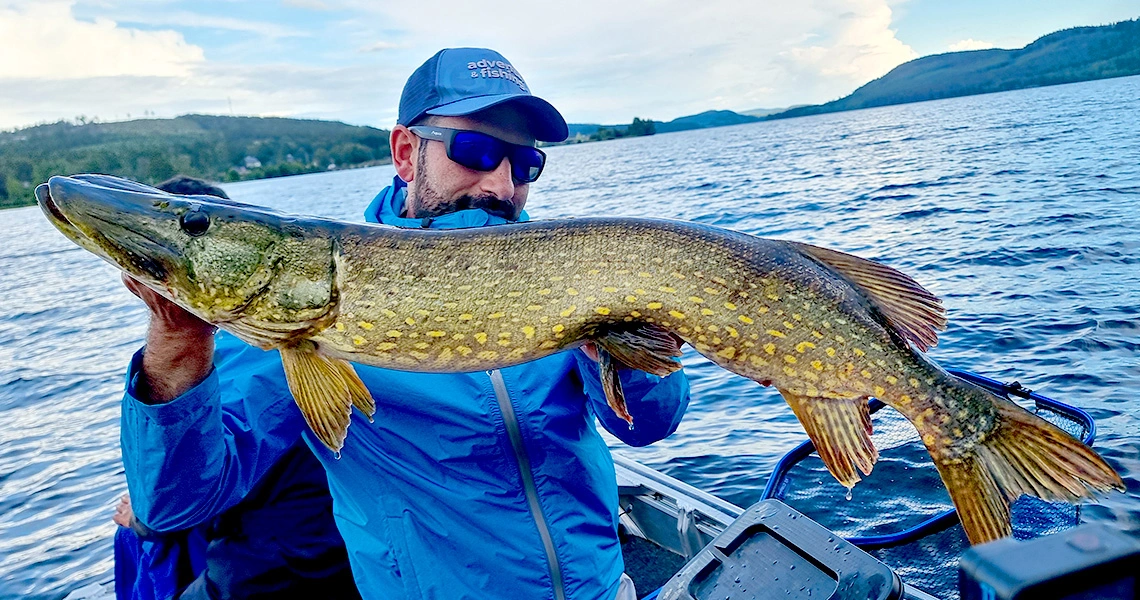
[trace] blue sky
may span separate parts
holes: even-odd
[[[1056,29],[1140,18],[1140,0],[1027,1],[1005,0],[800,0],[796,2],[721,0],[580,0],[558,3],[493,0],[417,0],[413,1],[317,0],[238,1],[234,0],[0,0],[0,130],[83,115],[106,121],[148,116],[171,117],[192,112],[329,119],[386,128],[394,124],[400,89],[411,71],[442,46],[494,47],[511,59],[535,92],[557,105],[570,122],[625,123],[636,117],[665,120],[710,109],[745,110],[825,101],[840,97],[913,57],[961,49],[1016,48]]]

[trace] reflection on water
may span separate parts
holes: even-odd
[[[913,275],[946,301],[951,325],[931,354],[940,363],[1012,380],[1089,410],[1099,423],[1097,447],[1125,477],[1129,490],[1082,511],[1086,519],[1118,522],[1124,528],[1140,530],[1140,454],[1136,444],[1140,410],[1134,396],[1140,385],[1140,245],[1140,78],[1135,77],[774,122],[549,149],[550,162],[527,207],[538,218],[596,215],[658,216],[703,222],[768,236],[813,242],[880,260]],[[145,332],[145,311],[119,283],[117,272],[54,232],[35,208],[3,211],[5,243],[0,244],[0,597],[50,597],[109,574],[113,502],[125,489],[118,449],[118,408],[122,371]],[[677,434],[649,448],[617,450],[745,507],[757,499],[778,458],[805,436],[777,393],[725,372],[690,352],[683,359],[693,383],[693,403]],[[296,212],[356,220],[369,199],[392,178],[390,167],[226,185],[232,198]]]

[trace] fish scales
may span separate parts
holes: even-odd
[[[343,445],[353,406],[370,418],[376,405],[350,363],[424,372],[457,372],[501,368],[594,341],[599,355],[603,389],[614,412],[631,422],[615,370],[620,363],[662,375],[678,369],[679,338],[720,366],[780,391],[807,432],[825,465],[842,485],[852,486],[870,472],[877,458],[866,399],[874,396],[893,406],[916,427],[949,491],[973,544],[1009,535],[1009,502],[1022,493],[1073,502],[1098,490],[1123,489],[1119,475],[1088,447],[1004,398],[949,375],[923,355],[946,322],[939,301],[909,277],[874,262],[806,244],[766,239],[704,225],[667,220],[598,218],[532,222],[507,226],[447,231],[400,229],[281,215],[261,208],[204,197],[180,198],[119,178],[88,175],[53,179],[35,190],[45,217],[67,237],[199,316],[262,348],[280,350],[291,392],[318,438],[337,451]],[[195,215],[193,229],[185,226],[186,215]]]

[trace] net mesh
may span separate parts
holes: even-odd
[[[874,443],[881,453],[872,475],[857,485],[851,494],[832,477],[816,454],[812,453],[794,464],[783,473],[776,473],[772,496],[790,505],[827,528],[847,538],[903,535],[898,543],[868,551],[889,566],[908,584],[941,598],[957,599],[957,562],[960,555],[969,545],[961,526],[957,523],[936,533],[905,535],[909,530],[952,509],[952,504],[933,464],[914,427],[894,408],[884,407],[874,413]],[[1012,505],[1011,514],[1014,536],[1019,539],[1028,539],[1064,530],[1079,523],[1079,508],[1066,503],[1053,503],[1023,496]],[[1027,408],[1077,438],[1084,439],[1088,433],[1088,424],[1042,405]]]

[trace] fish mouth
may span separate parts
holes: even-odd
[[[68,239],[146,283],[163,285],[170,270],[166,265],[173,265],[181,253],[152,232],[159,222],[176,218],[154,211],[155,196],[162,193],[142,185],[100,176],[77,176],[73,177],[54,177],[34,190],[37,201],[48,220]]]

